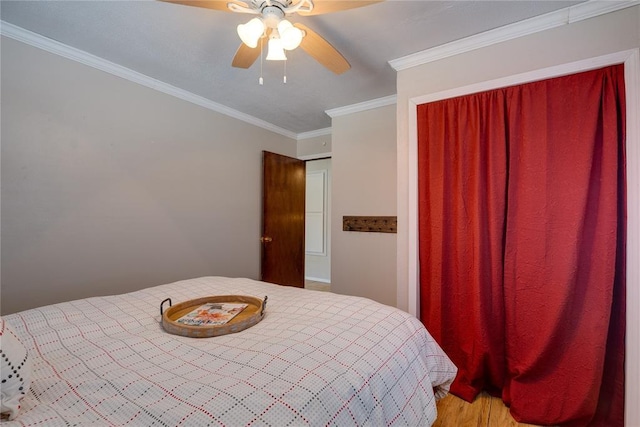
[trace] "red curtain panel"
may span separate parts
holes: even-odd
[[[624,69],[622,65],[426,104],[418,106],[419,216],[421,319],[460,369],[451,391],[470,402],[482,389],[502,397],[516,420],[536,424],[591,426],[622,426],[624,413],[625,247]]]

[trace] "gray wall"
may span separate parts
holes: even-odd
[[[332,161],[333,175],[332,198],[332,254],[331,258],[332,278],[331,290],[337,293],[367,297],[385,304],[396,306],[396,235],[388,233],[372,233],[342,231],[343,216],[396,216],[396,131],[395,104],[370,110],[332,118]]]
[[[301,159],[305,159],[327,157],[331,156],[332,146],[332,140],[331,133],[327,135],[324,135],[300,139],[298,140],[297,147],[297,156]]]
[[[207,275],[241,276],[258,279],[261,202],[261,150],[267,150],[296,157],[296,141],[9,39],[2,38],[2,119],[1,312],[5,314],[41,305],[88,296],[120,293],[181,279]]]

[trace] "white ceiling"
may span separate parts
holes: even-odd
[[[392,0],[351,10],[310,17],[292,16],[290,21],[303,23],[321,35],[345,56],[353,68],[341,75],[334,75],[300,49],[288,53],[286,64],[287,84],[282,83],[284,68],[282,62],[264,61],[262,66],[263,86],[259,86],[260,60],[247,70],[230,67],[231,61],[240,43],[235,27],[251,19],[250,15],[230,13],[148,0],[76,1],[13,1],[1,0],[0,17],[3,21],[88,53],[266,122],[297,135],[330,127],[331,120],[324,111],[396,94],[396,74],[388,61],[509,24],[570,6],[582,1],[539,0],[535,1],[433,1],[429,0],[397,1]]]

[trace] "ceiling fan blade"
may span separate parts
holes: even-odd
[[[205,8],[215,10],[225,11],[230,12],[230,11],[227,5],[229,3],[237,3],[242,6],[246,6],[244,3],[227,0],[159,0],[159,1],[176,4],[190,6]]]
[[[268,28],[265,33],[261,38],[257,47],[253,48],[248,47],[245,43],[241,43],[234,57],[232,62],[232,66],[238,68],[250,68],[251,66],[261,54],[261,46],[264,41],[268,39],[273,29]]]
[[[324,66],[330,70],[337,74],[341,74],[350,69],[351,67],[347,60],[328,42],[315,32],[304,25],[299,23],[293,25],[306,33],[301,42],[300,47],[307,53]]]
[[[261,51],[260,46],[253,48],[249,47],[242,42],[234,57],[232,62],[232,66],[238,68],[242,68],[249,69],[256,60],[260,55]]]
[[[329,0],[314,0],[314,9],[310,12],[305,12],[299,11],[298,14],[302,16],[310,16],[336,12],[366,6],[384,1],[385,0],[349,0],[345,1]]]

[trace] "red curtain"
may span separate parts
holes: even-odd
[[[545,425],[622,426],[624,413],[625,248],[625,236],[624,69],[622,65],[426,104],[418,106],[420,297],[422,321],[460,369],[451,392],[471,402],[482,389],[502,397],[517,421]]]

